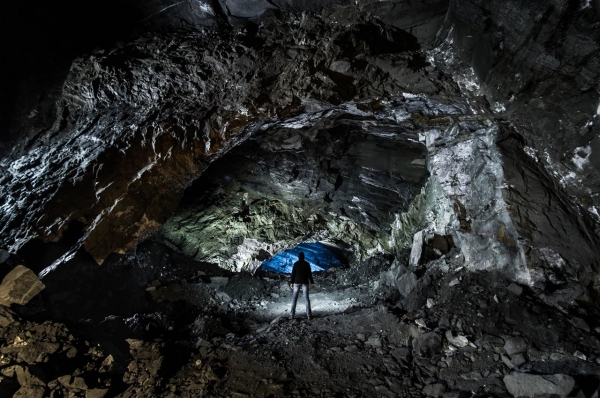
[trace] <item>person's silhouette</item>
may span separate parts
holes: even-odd
[[[309,295],[309,282],[313,287],[315,284],[312,275],[310,264],[304,260],[304,253],[300,252],[298,256],[298,261],[294,263],[290,280],[290,288],[292,288],[293,292],[291,311],[291,318],[295,318],[296,305],[299,293],[300,287],[302,287],[306,307],[306,311],[308,319],[312,319],[312,314]]]

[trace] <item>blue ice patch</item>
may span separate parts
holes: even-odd
[[[323,244],[318,242],[316,243],[302,243],[292,249],[281,252],[270,259],[264,261],[259,269],[265,271],[284,273],[291,274],[293,265],[298,259],[298,254],[304,251],[305,259],[311,266],[312,272],[321,272],[326,271],[332,267],[345,267],[344,261],[338,257],[336,253]]]

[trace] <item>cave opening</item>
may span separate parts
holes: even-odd
[[[334,246],[320,242],[309,243],[304,242],[291,249],[280,252],[271,258],[264,261],[261,265],[258,270],[263,271],[288,274],[292,273],[293,264],[297,261],[300,252],[304,253],[305,259],[311,266],[311,272],[326,272],[333,267],[344,267],[348,266],[348,260],[342,253],[340,249]]]

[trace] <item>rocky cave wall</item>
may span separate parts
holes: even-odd
[[[80,222],[84,229],[74,244],[46,271],[70,259],[82,248],[100,263],[112,252],[125,253],[162,227],[156,237],[193,258],[215,262],[231,269],[254,269],[263,249],[270,254],[304,240],[330,239],[352,245],[357,261],[379,254],[398,254],[412,245],[411,262],[416,262],[433,234],[452,236],[472,269],[499,269],[525,283],[547,283],[546,269],[564,268],[596,294],[599,290],[596,144],[598,97],[598,13],[595,3],[563,2],[496,5],[473,0],[410,2],[270,2],[154,3],[131,8],[139,23],[124,39],[72,59],[72,53],[63,54],[48,81],[32,89],[30,80],[22,78],[2,100],[15,103],[11,115],[4,114],[2,174],[0,178],[2,247],[15,253],[33,239],[58,242],[70,224]],[[200,176],[199,183],[190,190],[200,200],[181,199],[186,188]]]

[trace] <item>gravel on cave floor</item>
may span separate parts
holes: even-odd
[[[494,272],[468,272],[461,268],[448,269],[438,260],[421,273],[411,294],[405,297],[378,281],[338,288],[349,271],[339,270],[316,278],[319,286],[311,295],[316,317],[309,321],[303,312],[303,300],[299,300],[296,319],[289,319],[286,312],[290,294],[284,279],[262,277],[263,295],[241,300],[242,289],[228,289],[229,303],[214,313],[199,315],[185,332],[169,331],[174,323],[164,320],[164,333],[110,341],[95,337],[80,324],[66,326],[57,322],[26,320],[5,307],[0,310],[0,390],[25,396],[224,397],[314,396],[318,397],[469,396],[502,396],[538,394],[591,397],[598,388],[600,377],[600,340],[597,310],[582,303],[561,301],[573,286],[567,285],[545,291],[515,284]],[[257,276],[239,276],[247,287],[256,282]],[[142,327],[144,318],[140,316],[126,322]],[[232,280],[219,279],[219,288],[225,291]],[[154,326],[160,322],[160,315],[153,317]]]

